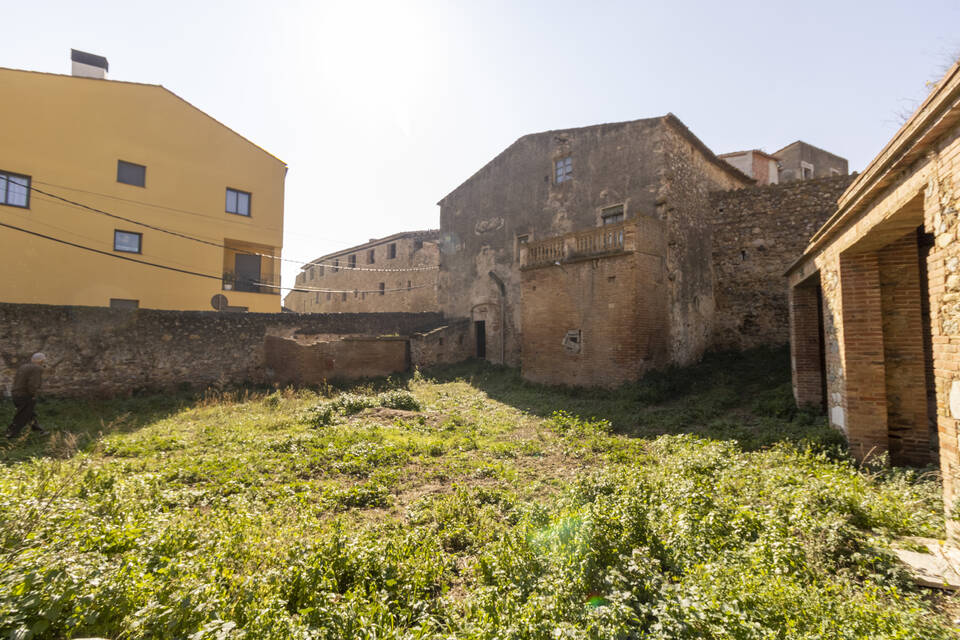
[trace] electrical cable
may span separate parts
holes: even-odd
[[[94,248],[6,223],[0,221],[0,227],[4,227],[58,243],[109,257],[193,276],[222,281],[222,276],[213,275],[151,262],[117,254],[104,250]],[[416,288],[423,288],[434,285],[420,285],[416,287],[388,289],[362,290],[340,290],[288,287],[257,282],[250,282],[254,285],[296,292],[339,293],[371,293],[407,291]]]
[[[30,190],[69,205],[153,230],[196,242],[223,249],[236,250],[218,242],[175,231],[122,216],[43,190],[34,186],[32,179],[30,184],[26,185]],[[390,273],[397,272],[412,272],[438,270],[438,266],[389,269],[342,266],[337,263],[322,263],[311,261],[301,261],[254,251],[250,254],[266,258],[294,264],[302,267],[306,265],[317,266],[328,266],[333,269]]]

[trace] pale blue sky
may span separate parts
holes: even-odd
[[[519,136],[532,132],[649,117],[673,112],[716,153],[749,148],[773,151],[799,138],[849,158],[851,169],[860,171],[899,127],[898,114],[926,96],[925,82],[940,77],[952,52],[960,51],[960,0],[881,2],[692,2],[446,1],[340,2],[275,1],[33,2],[5,2],[0,24],[0,66],[69,74],[69,49],[73,47],[108,57],[112,79],[162,84],[288,163],[284,256],[305,259],[397,231],[438,227],[437,201]],[[283,283],[290,286],[296,266],[286,264]]]

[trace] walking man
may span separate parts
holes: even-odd
[[[44,429],[39,425],[35,411],[36,403],[36,398],[41,386],[43,368],[47,357],[42,353],[38,352],[33,355],[30,363],[24,364],[17,370],[12,391],[12,398],[16,412],[6,434],[8,438],[17,438],[27,425],[37,432],[45,433]]]

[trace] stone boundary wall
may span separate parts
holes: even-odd
[[[406,372],[409,368],[409,353],[408,338],[400,336],[346,336],[309,343],[278,336],[267,336],[265,346],[267,368],[273,372],[273,381],[282,384],[295,384],[318,385],[328,381],[377,377]]]
[[[712,193],[710,198],[714,225],[713,250],[716,310],[712,346],[721,349],[744,349],[760,345],[785,344],[789,339],[788,300],[785,272],[802,254],[809,239],[836,210],[839,197],[855,178],[856,174]]]
[[[127,311],[98,307],[78,307],[0,303],[0,395],[9,394],[16,368],[38,350],[48,355],[43,394],[68,396],[124,394],[141,389],[164,389],[185,385],[201,387],[213,384],[264,383],[275,381],[265,359],[265,338],[270,335],[291,337],[295,334],[384,335],[406,336],[414,332],[428,331],[444,323],[441,313],[272,314],[150,310]]]

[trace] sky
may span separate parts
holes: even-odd
[[[36,1],[6,2],[0,20],[0,66],[70,74],[69,49],[75,48],[107,57],[111,79],[161,84],[288,163],[283,256],[303,261],[395,232],[439,227],[439,201],[522,134],[674,113],[716,153],[755,148],[772,152],[799,138],[849,159],[851,170],[863,170],[960,52],[960,0],[788,2],[493,0],[309,1],[305,0],[117,2]],[[297,264],[284,264],[284,285],[292,286]]]

